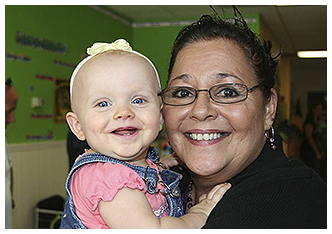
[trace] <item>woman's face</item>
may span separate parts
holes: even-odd
[[[259,154],[266,140],[263,133],[270,128],[275,113],[276,97],[274,90],[271,100],[265,106],[260,88],[255,88],[244,101],[232,104],[220,104],[210,100],[208,92],[199,92],[196,102],[185,106],[174,106],[164,105],[163,113],[169,140],[174,151],[193,173],[202,176],[214,176],[220,180],[219,182],[226,181],[237,174],[251,163]],[[212,40],[214,41],[197,42],[187,45],[178,53],[168,85],[168,87],[179,86],[188,86],[197,89],[208,89],[214,85],[222,83],[241,83],[250,88],[258,84],[253,71],[247,60],[243,51],[233,42],[222,40]]]

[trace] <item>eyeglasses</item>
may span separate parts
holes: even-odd
[[[11,78],[8,78],[5,83],[5,86],[10,87],[12,87],[14,84]]]
[[[243,84],[235,83],[226,83],[224,84],[218,84],[213,86],[209,89],[200,89],[198,90],[194,88],[185,86],[176,86],[167,88],[158,93],[158,96],[161,96],[162,100],[165,105],[177,106],[181,106],[188,105],[192,103],[197,99],[198,93],[204,91],[209,93],[209,97],[215,102],[225,104],[231,104],[243,101],[248,97],[248,93],[252,91],[256,88],[263,85],[257,85],[250,88]]]

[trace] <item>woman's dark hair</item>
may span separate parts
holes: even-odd
[[[235,18],[235,23],[233,24],[228,21],[222,19],[218,16],[203,15],[199,20],[190,25],[183,28],[179,33],[174,43],[171,55],[171,58],[168,73],[168,79],[170,78],[177,55],[181,49],[190,44],[195,42],[206,41],[210,41],[216,39],[221,39],[233,41],[243,49],[247,57],[250,64],[254,71],[262,90],[265,100],[270,99],[270,90],[274,85],[274,80],[276,72],[277,63],[277,58],[280,54],[273,58],[271,55],[271,49],[272,45],[270,41],[265,41],[262,43],[256,35],[250,30],[237,8],[234,8]],[[238,19],[237,14],[241,15]]]

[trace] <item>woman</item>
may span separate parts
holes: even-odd
[[[301,155],[302,159],[308,167],[315,169],[319,173],[321,173],[320,162],[322,158],[323,152],[321,149],[322,145],[321,140],[322,142],[319,123],[322,113],[323,109],[323,105],[319,103],[314,103],[316,104],[311,105],[308,111],[306,119],[303,125],[305,139],[302,145],[301,150]]]
[[[217,184],[227,181],[231,183],[232,187],[211,213],[204,228],[326,228],[326,185],[315,173],[298,162],[289,161],[283,152],[281,138],[274,135],[273,124],[277,106],[277,93],[273,87],[277,63],[270,55],[271,44],[265,42],[263,46],[254,34],[247,26],[242,17],[235,17],[235,24],[228,23],[218,17],[204,16],[199,20],[181,30],[174,43],[170,65],[167,86],[160,94],[164,103],[163,113],[170,145],[189,171],[191,178],[184,195],[187,210],[197,202],[197,198]]]

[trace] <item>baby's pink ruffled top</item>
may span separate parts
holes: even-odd
[[[71,184],[71,191],[77,215],[85,226],[92,229],[105,229],[109,228],[103,220],[99,212],[98,207],[99,202],[102,200],[106,202],[111,202],[119,190],[125,187],[128,188],[141,190],[145,195],[150,204],[155,215],[159,218],[169,215],[169,209],[166,197],[160,193],[151,194],[147,193],[146,185],[142,178],[133,170],[122,164],[103,163],[93,163],[85,165],[75,171],[72,177]],[[157,166],[149,160],[147,160],[149,167],[159,171]],[[158,182],[158,188],[164,191],[163,186]]]

